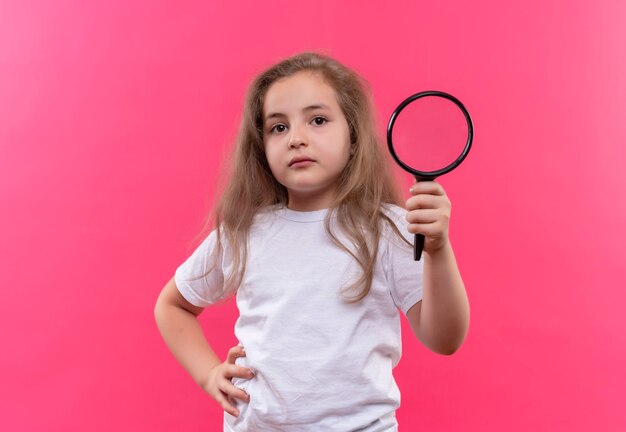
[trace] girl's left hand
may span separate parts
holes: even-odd
[[[451,210],[451,203],[441,185],[434,181],[423,181],[415,183],[410,189],[412,196],[406,202],[406,208],[408,211],[406,218],[409,223],[408,232],[422,234],[425,236],[424,247],[424,252],[431,254],[435,253],[449,244],[449,239],[448,235]]]

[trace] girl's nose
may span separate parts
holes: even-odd
[[[296,148],[307,145],[307,141],[305,133],[298,127],[294,126],[291,130],[291,134],[289,138],[289,149]]]

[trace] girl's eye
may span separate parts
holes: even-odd
[[[281,133],[285,131],[286,130],[286,126],[283,124],[276,124],[270,129],[270,133]]]
[[[326,123],[327,121],[328,120],[323,117],[315,117],[313,120],[313,122],[316,126],[320,126]]]

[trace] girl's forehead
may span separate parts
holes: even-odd
[[[285,113],[289,111],[299,110],[312,105],[324,105],[330,108],[339,108],[335,91],[324,79],[319,73],[307,71],[302,71],[291,76],[279,79],[270,86],[264,98],[263,105],[263,111],[266,115],[269,111]]]

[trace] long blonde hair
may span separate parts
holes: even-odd
[[[225,236],[230,247],[233,272],[225,277],[220,298],[224,300],[230,297],[241,284],[246,269],[248,234],[255,214],[264,207],[278,204],[287,205],[288,197],[287,189],[274,178],[265,155],[263,136],[263,100],[270,86],[279,79],[289,77],[301,71],[317,72],[335,91],[339,105],[348,123],[353,153],[338,180],[337,194],[325,221],[325,230],[335,244],[353,257],[362,269],[362,275],[345,290],[363,287],[347,300],[353,303],[363,299],[370,291],[383,223],[388,223],[397,236],[408,244],[394,223],[382,210],[382,204],[400,205],[400,194],[392,174],[389,159],[383,151],[377,131],[368,84],[358,74],[328,56],[317,53],[305,52],[281,61],[257,76],[248,90],[231,164],[228,183],[212,213],[207,219],[201,235],[213,227],[217,227],[217,246],[214,250],[213,263],[202,278],[217,264],[223,251],[222,237]],[[341,242],[333,231],[330,221],[335,211],[340,229],[356,247],[354,251]]]

